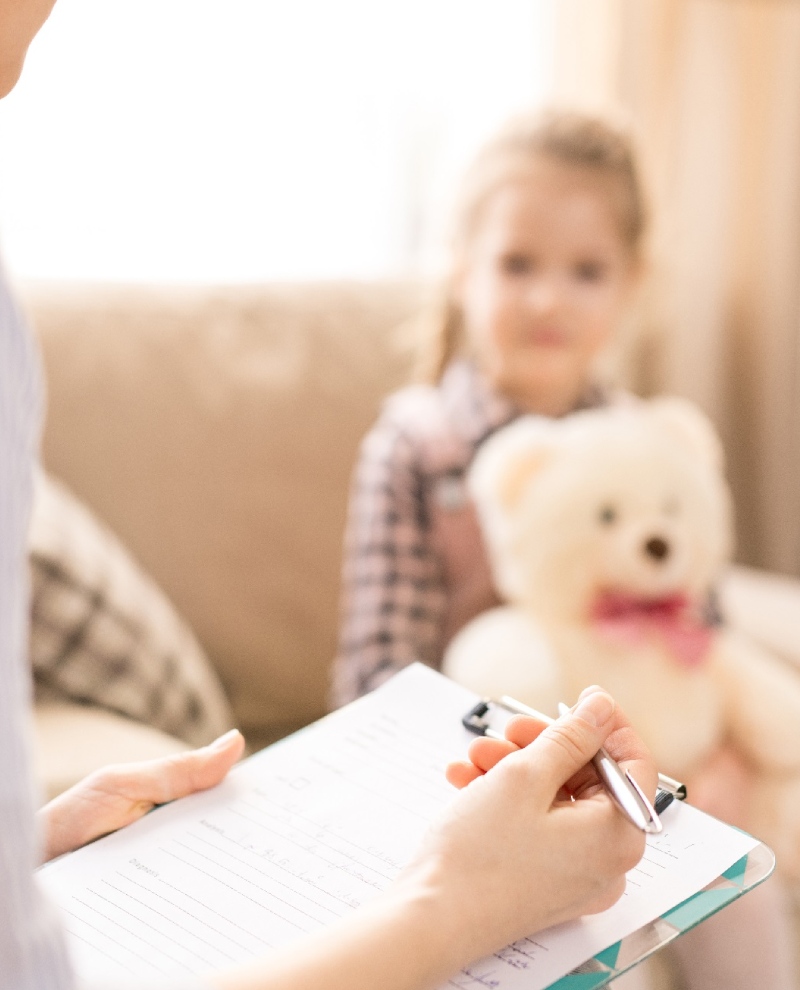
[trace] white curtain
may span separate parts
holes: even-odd
[[[634,122],[652,192],[655,220],[653,239],[654,274],[642,317],[644,336],[639,345],[650,358],[642,388],[683,393],[701,404],[716,421],[725,440],[738,514],[740,559],[788,573],[800,573],[800,3],[757,0],[561,0],[558,75],[563,96],[620,110]]]
[[[432,267],[439,204],[446,203],[453,179],[478,143],[511,112],[544,98],[551,79],[555,0],[405,0],[401,3],[352,0],[59,0],[48,24],[34,44],[19,88],[0,104],[0,232],[10,268],[25,276],[127,280],[246,280],[411,274]]]

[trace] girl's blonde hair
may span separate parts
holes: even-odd
[[[523,116],[512,121],[482,149],[465,175],[456,205],[452,235],[453,262],[462,259],[488,200],[497,189],[528,171],[533,160],[543,156],[569,167],[586,170],[610,181],[609,193],[614,198],[621,234],[634,257],[639,254],[646,225],[646,210],[631,140],[627,133],[603,119],[574,111],[550,111],[543,114]],[[447,365],[463,346],[463,317],[453,295],[453,273],[445,283],[439,300],[426,319],[418,354],[417,377],[432,384],[439,381]]]

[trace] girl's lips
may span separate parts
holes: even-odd
[[[544,347],[563,347],[569,342],[569,335],[565,331],[552,327],[540,327],[526,332],[524,337],[525,341],[528,345]]]

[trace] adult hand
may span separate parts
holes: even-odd
[[[451,765],[447,776],[462,789],[438,824],[431,830],[414,860],[386,891],[330,929],[310,936],[299,953],[295,944],[250,967],[211,979],[222,990],[273,990],[301,986],[306,990],[347,990],[354,986],[380,986],[389,990],[414,990],[439,984],[473,960],[556,923],[609,907],[624,891],[625,873],[637,863],[644,850],[645,837],[619,812],[587,764],[603,744],[635,777],[646,793],[654,797],[657,777],[651,757],[609,695],[596,687],[584,692],[575,710],[548,726],[526,717],[509,722],[507,741],[479,740],[470,749],[470,762]]]
[[[136,821],[155,806],[215,785],[222,780],[243,752],[244,740],[238,730],[231,730],[208,746],[184,753],[150,761],[108,766],[96,771],[43,807],[37,814],[45,842],[45,861],[77,848],[95,839]]]
[[[446,769],[446,775],[449,782],[460,789],[483,775],[508,755],[531,744],[550,723],[533,717],[518,715],[509,719],[504,728],[505,739],[501,740],[488,737],[477,737],[471,744],[468,751],[469,760],[451,762]],[[638,780],[640,774],[647,774],[645,763],[652,763],[650,755],[641,739],[637,736],[624,715],[615,705],[615,715],[619,724],[612,729],[604,745]],[[585,796],[589,789],[600,790],[602,786],[594,769],[588,763],[565,785],[559,797],[566,799],[577,796]],[[600,687],[592,686],[585,689],[579,697],[579,703],[593,693],[604,693]]]
[[[623,894],[626,874],[642,857],[646,837],[619,812],[588,763],[603,744],[636,778],[645,793],[655,796],[657,773],[648,751],[610,696],[597,687],[586,689],[574,710],[547,726],[524,716],[509,721],[506,741],[484,739],[473,742],[469,763],[450,765],[448,778],[463,789],[408,871],[411,881],[423,876],[429,890],[434,890],[437,917],[451,919],[447,942],[452,945],[454,967],[556,923],[609,908]]]

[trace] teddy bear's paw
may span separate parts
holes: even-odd
[[[718,675],[726,701],[726,719],[730,736],[753,763],[768,773],[792,773],[800,775],[800,673],[794,668],[731,629],[722,636],[718,659]]]

